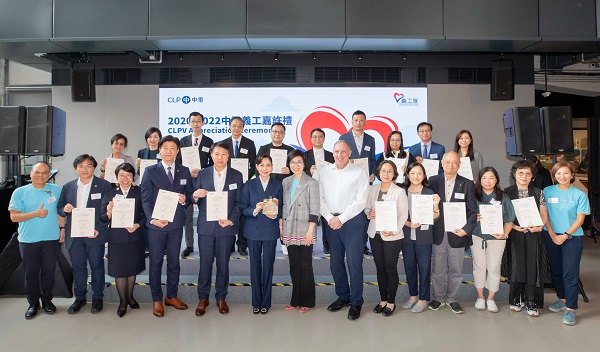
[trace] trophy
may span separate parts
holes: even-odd
[[[264,199],[265,204],[262,210],[263,214],[269,216],[277,215],[278,213],[278,199],[271,197],[267,198],[269,199]]]

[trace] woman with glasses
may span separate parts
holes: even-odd
[[[111,138],[111,146],[112,154],[107,158],[122,159],[124,163],[128,163],[132,165],[135,171],[134,175],[137,174],[137,164],[132,157],[123,153],[123,151],[127,146],[128,142],[127,137],[122,134],[118,133]],[[100,177],[104,179],[106,175],[105,176],[107,161],[106,159],[101,160]]]
[[[397,166],[402,165],[401,169],[397,170],[404,175],[406,171],[408,165],[409,165],[416,161],[415,157],[406,150],[404,150],[403,141],[403,134],[399,131],[392,131],[388,136],[385,151],[384,153],[381,153],[377,160],[377,165],[379,165],[385,160],[391,160],[395,162]],[[404,177],[401,177],[402,181],[401,183],[404,184],[404,183],[409,184],[404,179]],[[406,159],[402,162],[398,159]]]

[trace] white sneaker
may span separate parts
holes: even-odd
[[[524,303],[520,302],[519,301],[518,305],[510,305],[510,310],[517,312],[520,312],[525,305]]]
[[[288,255],[288,250],[286,245],[282,245],[282,249],[283,255],[287,255],[286,256]]]
[[[487,310],[494,313],[498,312],[498,308],[494,300],[487,300]]]
[[[478,310],[484,310],[486,309],[485,300],[481,298],[478,298],[475,303],[475,308]]]

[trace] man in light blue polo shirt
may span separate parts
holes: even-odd
[[[10,217],[13,222],[18,222],[18,238],[25,276],[25,287],[29,306],[25,314],[25,319],[31,319],[35,317],[40,307],[40,297],[45,314],[52,314],[56,312],[56,307],[52,302],[52,292],[55,281],[55,269],[59,246],[59,242],[64,242],[64,218],[57,216],[57,205],[61,190],[58,185],[47,183],[50,175],[50,166],[44,162],[40,162],[34,165],[30,173],[32,183],[18,188],[14,191],[9,204]],[[40,287],[40,272],[41,274],[41,290]]]

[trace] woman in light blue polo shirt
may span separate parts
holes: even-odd
[[[554,165],[551,172],[557,184],[545,188],[546,204],[549,216],[549,221],[546,225],[550,236],[546,238],[546,243],[551,265],[552,279],[559,300],[549,306],[549,310],[556,312],[565,311],[562,322],[567,325],[575,325],[575,309],[577,309],[579,272],[583,246],[582,240],[583,232],[582,225],[586,215],[590,214],[590,204],[586,194],[571,184],[575,181],[575,174],[572,164],[560,161]]]

